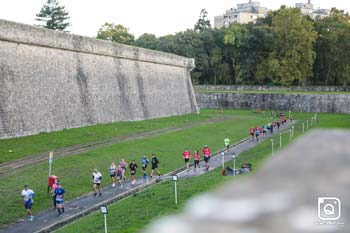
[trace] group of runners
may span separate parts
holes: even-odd
[[[204,159],[206,165],[204,169],[209,170],[209,161],[211,156],[211,152],[207,145],[206,144],[202,150],[203,157],[203,161]],[[190,169],[190,164],[191,154],[190,152],[186,147],[184,151],[182,154],[186,167],[187,171],[191,170]],[[199,151],[200,150],[196,149],[193,154],[194,160],[194,171],[196,171],[197,167],[200,168],[200,163],[199,165],[200,157]]]
[[[278,113],[277,116],[281,118],[280,119],[279,121],[273,121],[275,122],[265,124],[262,126],[251,127],[249,130],[251,140],[254,141],[254,136],[257,142],[259,141],[259,136],[262,135],[262,137],[265,137],[268,132],[271,134],[273,134],[274,130],[276,127],[279,133],[280,126],[286,124],[287,124],[287,119],[284,115],[284,113]],[[291,121],[291,118],[290,119]]]

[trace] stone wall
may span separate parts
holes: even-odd
[[[128,46],[80,36],[38,28],[27,25],[0,20],[0,138],[13,137],[101,123],[146,119],[185,114],[197,112],[197,106],[190,77],[190,71],[194,66],[194,60],[170,54]]]
[[[279,86],[269,86],[247,85],[196,85],[194,89],[199,90],[203,91],[206,90],[214,91],[212,90],[241,91],[294,91],[298,92],[302,91],[309,92],[350,92],[350,86],[293,86],[289,87]]]
[[[196,92],[196,96],[197,102],[200,108],[219,109],[219,108],[230,109],[264,109],[268,110],[272,109],[279,110],[289,110],[301,112],[318,112],[341,113],[350,113],[350,94],[286,94],[250,93],[228,92],[204,92]]]

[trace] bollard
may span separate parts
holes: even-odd
[[[279,136],[280,148],[282,147],[282,133],[280,131]]]
[[[304,128],[304,123],[302,123],[302,133],[304,133],[305,129],[304,131],[305,126]]]
[[[274,154],[274,148],[273,139],[271,139],[272,153],[273,156]]]

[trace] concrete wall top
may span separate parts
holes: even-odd
[[[350,92],[350,86],[293,86],[289,87],[283,86],[270,86],[250,85],[196,85],[194,86],[195,90],[205,91],[208,90],[212,91],[217,90],[222,90],[243,91],[290,91],[321,92]]]
[[[12,42],[59,49],[68,50],[78,52],[115,57],[122,59],[127,59],[167,65],[183,67],[187,67],[190,69],[194,68],[194,59],[187,58],[168,53],[135,47],[103,40],[75,35],[63,32],[46,29],[0,19],[0,40]]]

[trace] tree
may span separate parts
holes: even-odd
[[[156,50],[157,50],[159,46],[159,42],[156,36],[153,34],[152,34],[145,33],[138,37],[139,38],[135,41],[135,45],[140,47],[145,48]]]
[[[211,28],[210,19],[209,21],[207,14],[208,16],[208,12],[204,9],[202,9],[200,13],[200,16],[197,22],[194,26],[194,30],[197,31],[201,31],[199,32],[210,29]]]
[[[313,49],[313,45],[316,39],[316,32],[314,31],[312,22],[305,17],[301,15],[300,9],[294,8],[287,8],[283,6],[277,11],[275,15],[272,15],[272,20],[271,29],[275,36],[273,48],[269,55],[267,63],[268,69],[268,74],[274,83],[282,85],[305,85],[308,77],[312,77],[312,69],[315,56]]]
[[[54,30],[64,31],[67,27],[71,25],[69,21],[68,22],[69,18],[70,20],[69,13],[66,11],[64,6],[60,6],[58,0],[47,0],[47,1],[43,6],[38,14],[36,14],[36,20],[45,23],[45,25],[39,25],[43,27]]]
[[[97,36],[97,38],[105,40],[107,40],[124,44],[132,45],[134,42],[134,37],[133,35],[129,33],[127,28],[120,24],[115,25],[114,23],[108,23],[106,22],[99,30]]]

